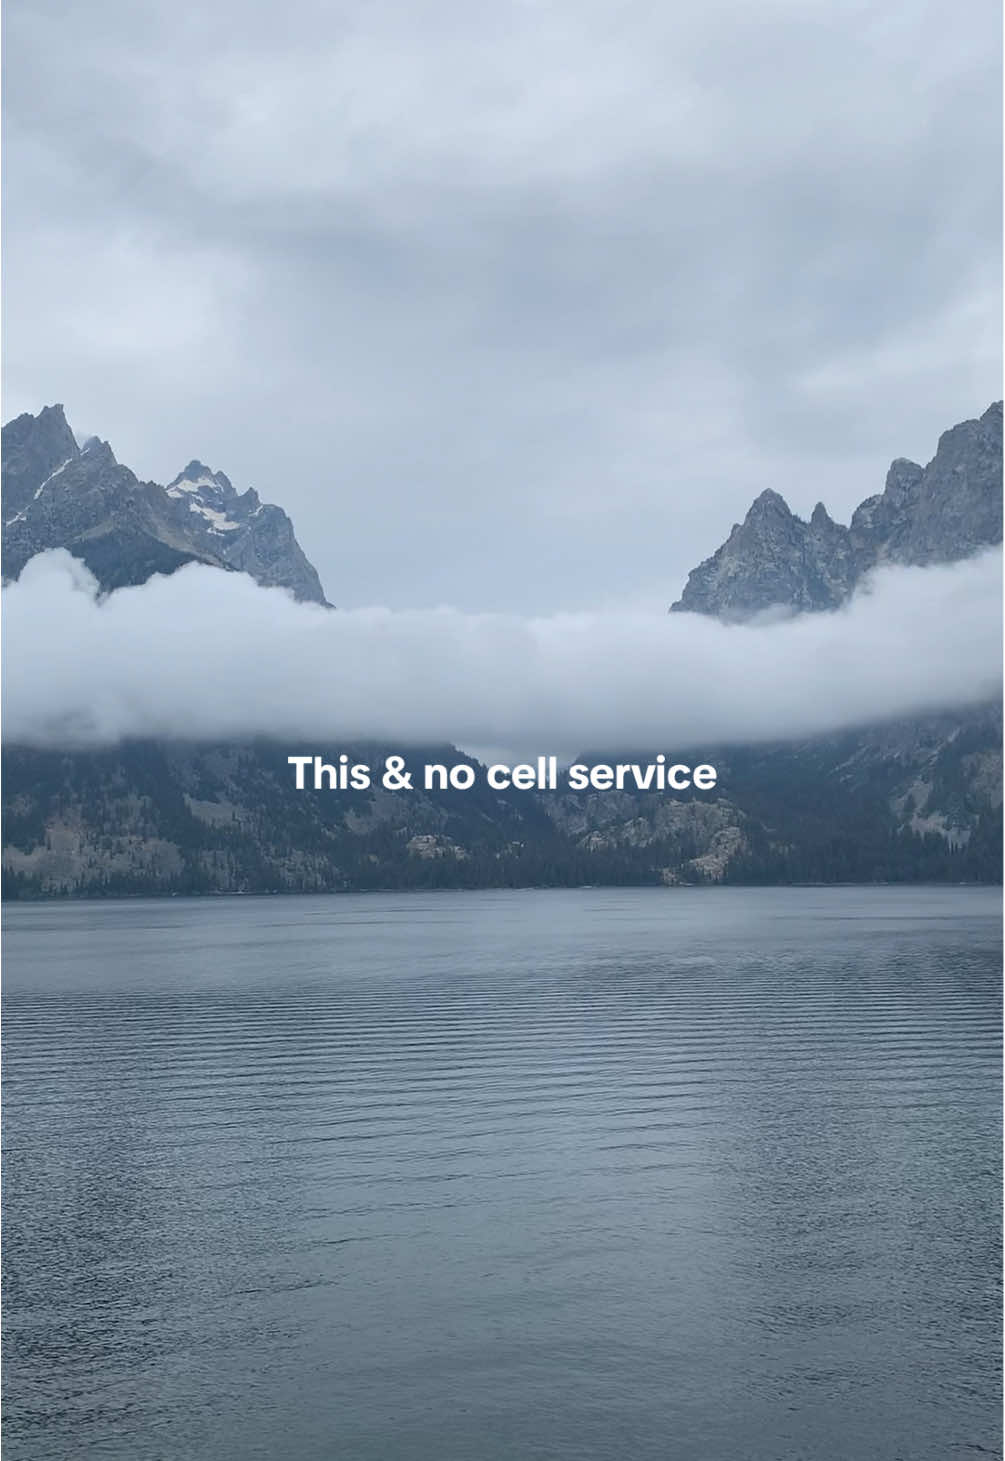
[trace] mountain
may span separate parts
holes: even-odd
[[[748,815],[744,845],[736,848],[722,874],[726,877],[783,882],[797,870],[812,879],[862,875],[886,836],[893,836],[894,862],[907,855],[913,837],[934,838],[992,869],[1001,867],[1002,725],[1000,702],[962,712],[908,719],[797,743],[725,749],[719,755],[720,785],[735,777],[744,787],[743,805]],[[767,611],[825,612],[844,603],[868,571],[884,563],[922,566],[959,561],[1002,540],[1002,402],[996,402],[979,418],[958,424],[940,437],[936,454],[926,468],[901,457],[891,463],[883,492],[863,501],[846,527],[834,522],[820,503],[807,522],[794,515],[777,492],[763,491],[718,551],[693,570],[673,611],[690,611],[738,622]]]
[[[691,572],[680,599],[671,605],[671,611],[691,611],[737,622],[778,607],[797,612],[832,610],[846,600],[866,572],[882,563],[921,565],[956,561],[1002,540],[1002,402],[996,402],[979,419],[962,422],[941,436],[935,456],[926,468],[901,457],[891,464],[883,493],[868,498],[855,511],[847,528],[833,521],[819,502],[808,523],[793,514],[780,494],[767,489],[755,500],[742,524],[735,524],[726,543]]]
[[[479,777],[469,792],[296,791],[285,747],[263,742],[212,744],[133,742],[102,751],[58,751],[6,745],[3,752],[4,891],[14,897],[599,884],[1000,881],[1002,836],[1002,712],[997,703],[784,743],[672,749],[684,762],[712,761],[720,775],[712,793],[490,791]],[[838,606],[874,564],[952,562],[1001,539],[1002,414],[1000,405],[944,434],[929,467],[895,460],[882,493],[864,502],[844,528],[818,506],[808,524],[793,516],[778,493],[762,493],[719,552],[693,572],[676,607],[738,619],[781,605],[789,612],[817,612]],[[300,596],[324,602],[316,576],[297,579],[297,545],[287,518],[195,460],[166,488],[138,483],[101,442],[78,449],[58,406],[5,427],[5,477],[12,544],[26,557],[23,524],[34,524],[41,546],[64,546],[84,557],[108,589],[195,559],[301,589]],[[409,760],[477,764],[450,746],[410,752]],[[275,556],[258,523],[276,513],[289,530]],[[388,747],[340,746],[353,759],[377,765]],[[606,751],[582,760],[650,760]]]
[[[7,746],[3,751],[4,893],[9,897],[306,892],[399,888],[834,882],[996,882],[1001,876],[1001,714],[992,706],[979,717],[950,715],[790,745],[703,750],[719,768],[721,790],[702,794],[492,791],[479,776],[470,791],[411,791],[296,791],[285,747],[258,741],[239,745],[135,742],[100,751],[56,751]],[[412,751],[407,764],[476,762],[449,746]],[[349,758],[377,766],[390,747],[348,746]]]
[[[642,840],[621,827],[617,836],[587,808],[578,818],[571,801],[558,802],[528,791],[495,791],[485,785],[482,768],[471,790],[424,791],[417,773],[413,792],[296,790],[286,748],[264,742],[198,745],[147,741],[98,752],[55,752],[8,746],[3,753],[5,808],[4,889],[8,896],[96,896],[143,893],[338,891],[345,889],[659,883],[704,880],[700,870],[689,866],[710,841],[742,819],[736,808],[693,793],[665,803],[650,834]],[[417,772],[423,761],[479,765],[449,745],[408,752],[407,764]],[[352,760],[378,767],[392,747],[361,745],[346,748]]]
[[[193,460],[166,488],[154,482],[141,482],[129,468],[117,462],[108,443],[92,438],[79,447],[60,404],[44,408],[37,417],[26,413],[3,427],[3,579],[16,579],[27,560],[46,548],[63,547],[84,561],[106,591],[143,582],[155,573],[170,573],[187,562],[200,562],[228,571],[244,571],[263,585],[289,589],[298,600],[327,604],[318,575],[298,544],[291,521],[280,507],[261,503],[253,489],[239,494],[226,477]]]

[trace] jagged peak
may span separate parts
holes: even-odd
[[[5,440],[17,441],[28,438],[37,439],[40,434],[48,438],[55,436],[75,443],[75,439],[66,417],[64,407],[60,402],[42,407],[37,416],[27,411],[3,425],[3,433]]]
[[[824,528],[834,526],[834,521],[830,516],[825,506],[822,501],[818,501],[813,510],[810,521],[812,526],[819,528]]]
[[[924,468],[910,459],[900,457],[894,459],[888,470],[883,491],[892,498],[903,497],[911,493],[920,483],[924,475]]]
[[[994,401],[979,418],[972,418],[959,422],[942,433],[939,437],[936,458],[945,451],[952,449],[952,444],[966,438],[981,430],[991,433],[993,437],[1000,437],[1002,429],[1002,401]]]
[[[194,457],[166,488],[154,481],[140,483],[132,472],[117,462],[109,443],[93,435],[85,440],[73,434],[60,402],[6,423],[3,428],[5,508],[11,509],[4,522],[4,572],[15,576],[34,553],[59,545],[89,563],[96,512],[103,514],[99,579],[108,589],[148,578],[155,560],[169,573],[179,563],[193,559],[245,572],[262,586],[287,588],[297,599],[330,607],[317,574],[296,539],[292,522],[280,506],[263,505],[253,488],[239,495],[227,476]],[[143,516],[142,530],[154,556],[133,551],[137,513]],[[121,549],[121,561],[115,560],[113,543]],[[74,470],[62,476],[72,462]]]
[[[96,436],[89,436],[80,448],[80,456],[102,457],[114,464],[116,460],[109,442],[102,440]]]
[[[198,459],[192,459],[187,465],[167,486],[168,491],[184,483],[196,485],[212,486],[228,495],[236,495],[235,489],[227,476],[222,472],[215,472],[208,466]]]
[[[783,516],[791,519],[792,514],[785,499],[777,492],[772,489],[764,489],[753,502],[746,516],[745,521],[750,522],[769,516]]]

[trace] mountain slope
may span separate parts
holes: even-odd
[[[155,482],[143,482],[116,460],[108,443],[92,438],[79,448],[60,405],[44,408],[37,417],[25,414],[3,427],[3,572],[5,580],[16,578],[31,557],[47,548],[64,547],[84,561],[106,591],[143,582],[154,573],[169,573],[191,560],[226,570],[245,571],[263,585],[286,587],[299,600],[327,603],[317,574],[298,544],[289,517],[278,507],[261,503],[254,490],[239,495],[224,475],[193,461],[166,489]]]
[[[736,882],[1000,881],[1002,802],[1001,705],[990,705],[774,745],[674,748],[685,762],[710,761],[719,768],[718,788],[710,794],[493,792],[480,783],[468,792],[296,792],[286,747],[262,742],[238,744],[127,743],[112,750],[60,752],[8,746],[3,753],[4,887],[9,896],[96,896],[135,893],[317,891],[355,888]],[[803,524],[776,493],[764,493],[721,550],[692,574],[679,607],[741,618],[781,603],[790,613],[834,608],[876,562],[950,562],[1001,538],[1001,406],[945,434],[930,467],[894,461],[883,493],[861,504],[848,528],[833,523],[821,506]],[[193,558],[290,587],[292,530],[284,514],[269,536],[256,526],[270,513],[251,491],[239,496],[226,477],[194,461],[166,488],[138,482],[101,442],[78,449],[58,407],[18,420],[5,438],[11,542],[17,547],[26,523],[85,557],[108,588]],[[372,747],[338,747],[374,765],[383,752]],[[446,764],[468,759],[449,746],[425,754]],[[650,759],[606,753],[590,760]]]
[[[492,792],[480,777],[470,792],[296,791],[287,747],[261,742],[240,745],[133,742],[105,751],[57,752],[10,746],[3,751],[4,893],[16,897],[233,892],[301,892],[376,888],[698,884],[706,882],[998,881],[1001,873],[1001,709],[990,706],[979,714],[946,715],[787,745],[702,749],[719,768],[719,788],[711,793]],[[450,746],[412,752],[408,761],[475,762]],[[358,746],[344,748],[351,758],[378,765],[387,748]]]
[[[643,846],[592,843],[588,837],[569,833],[549,816],[543,797],[530,792],[490,790],[481,773],[471,791],[430,791],[389,792],[379,788],[344,792],[296,790],[287,748],[262,742],[239,745],[132,742],[109,751],[64,753],[9,747],[2,753],[5,809],[4,890],[8,896],[96,896],[135,893],[321,891],[397,887],[474,887],[659,882],[668,862],[687,880],[684,864],[700,847],[692,830],[708,823],[718,829],[737,820],[735,809],[698,796],[677,806],[669,824]],[[478,765],[451,746],[410,752],[407,763],[417,769],[424,760]],[[345,746],[351,758],[377,766],[392,747]]]

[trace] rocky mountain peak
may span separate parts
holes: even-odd
[[[25,509],[37,488],[53,474],[80,455],[76,441],[66,419],[63,406],[58,404],[43,409],[37,417],[24,413],[9,423],[3,430],[3,516],[5,521],[10,521]]]
[[[190,485],[197,488],[210,488],[221,494],[228,496],[237,496],[236,492],[229,478],[222,472],[216,472],[197,459],[193,459],[168,485],[167,490],[170,492],[182,485]]]
[[[67,447],[73,439],[73,434],[66,419],[64,406],[58,403],[48,407],[44,407],[36,419],[27,412],[16,420],[22,424],[23,430],[31,434],[38,440],[49,440],[61,450]]]
[[[784,498],[778,493],[771,489],[764,489],[754,500],[747,514],[746,521],[751,522],[769,521],[773,519],[790,520],[793,516]]]
[[[896,458],[889,467],[883,492],[867,499],[855,510],[848,529],[832,520],[821,502],[817,504],[808,524],[792,514],[781,495],[768,489],[755,499],[742,525],[735,526],[721,549],[690,573],[684,593],[671,609],[705,613],[729,620],[746,618],[779,605],[800,611],[832,609],[847,598],[863,575],[881,562],[920,564],[955,561],[1002,540],[1002,402],[996,402],[978,419],[961,423],[941,435],[935,456],[926,468],[905,458]]]
[[[742,524],[735,526],[723,547],[692,572],[681,598],[672,606],[673,610],[712,614],[730,621],[741,621],[780,604],[788,609],[807,610],[833,607],[846,595],[851,568],[845,542],[848,530],[835,525],[820,503],[809,524],[792,513],[782,495],[768,488],[754,500]]]
[[[80,456],[90,458],[92,464],[99,461],[106,464],[117,465],[116,459],[109,442],[102,440],[96,436],[92,436],[86,439],[80,450]]]
[[[884,495],[891,501],[899,503],[913,499],[924,476],[924,467],[906,458],[895,458],[888,470],[885,482]]]
[[[79,449],[61,405],[17,418],[3,428],[3,483],[5,510],[3,553],[5,578],[16,577],[29,558],[46,548],[64,547],[85,561],[105,589],[143,582],[154,573],[169,573],[190,560],[249,574],[261,585],[287,588],[299,599],[327,605],[318,575],[299,547],[289,517],[279,507],[264,508],[253,489],[239,495],[228,477],[194,458],[166,488],[154,482],[141,483],[128,468],[117,463],[109,444],[93,436]]]

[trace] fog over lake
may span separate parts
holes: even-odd
[[[10,741],[54,746],[108,744],[132,736],[384,737],[400,745],[437,739],[528,754],[575,754],[595,746],[666,748],[802,735],[991,699],[1001,690],[1001,549],[992,547],[962,562],[928,567],[883,567],[838,611],[738,626],[698,614],[594,612],[540,617],[376,608],[334,613],[258,586],[247,577],[195,564],[100,598],[88,569],[62,549],[37,555],[4,593],[4,728]],[[290,745],[290,753],[330,747]]]

